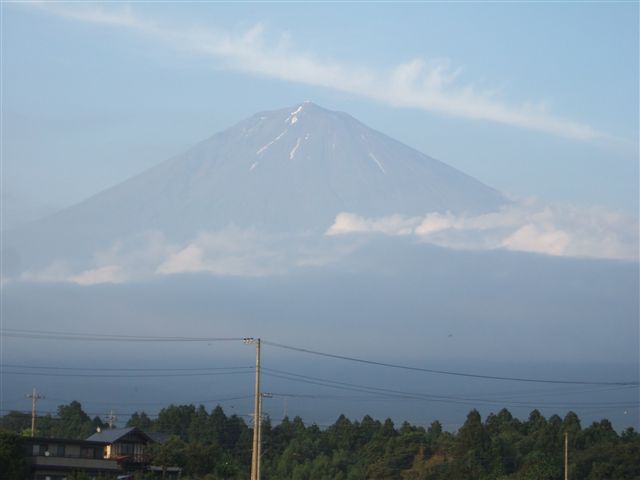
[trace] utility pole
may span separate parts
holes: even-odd
[[[37,400],[46,398],[43,396],[38,394],[35,387],[33,387],[32,393],[25,395],[26,398],[30,398],[32,401],[32,408],[31,431],[31,437],[35,437],[35,432],[36,410],[36,406]]]
[[[568,480],[568,432],[565,432],[564,435],[564,480]]]
[[[264,392],[260,394],[260,416],[257,427],[258,431],[257,459],[257,475],[256,480],[259,480],[260,476],[261,463],[262,449],[262,402],[264,398],[273,398],[273,394]]]
[[[117,420],[117,416],[114,415],[113,410],[111,410],[109,415],[106,418],[107,422],[108,420],[109,429],[113,429],[114,423]]]
[[[256,339],[249,337],[243,339],[245,344],[256,344],[256,350],[255,393],[254,406],[254,418],[253,441],[252,451],[251,480],[260,480],[260,461],[259,463],[260,445],[261,441],[260,436],[261,410],[260,377],[260,347],[261,343],[259,338]]]

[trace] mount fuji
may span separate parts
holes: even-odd
[[[399,214],[422,215],[428,212],[479,213],[493,211],[509,202],[502,194],[469,176],[366,126],[348,114],[328,110],[309,102],[287,108],[259,113],[205,140],[179,155],[63,211],[4,234],[6,251],[18,256],[22,267],[33,267],[57,259],[87,258],[121,239],[142,231],[159,231],[170,241],[183,242],[202,232],[219,230],[231,226],[275,233],[310,232],[323,234],[341,211],[371,217]]]
[[[437,222],[460,221],[496,225],[511,234],[521,226],[509,223],[518,204],[478,181],[364,125],[348,115],[307,103],[279,110],[259,113],[151,169],[63,211],[11,231],[3,232],[1,297],[3,328],[31,331],[196,337],[256,337],[299,347],[428,368],[544,378],[634,379],[638,377],[638,263],[536,255],[501,248],[467,249],[431,241],[439,232],[428,233],[428,242],[410,234],[330,234],[341,218],[352,216],[370,223],[412,221],[415,232],[432,216]],[[199,364],[243,364],[251,352],[235,350],[231,343],[136,344],[134,349],[97,342],[13,343],[24,339],[3,339],[3,360],[15,364],[75,365],[115,358],[118,366],[145,365],[183,367]],[[39,380],[49,395],[106,401],[126,394],[141,402],[186,391],[193,398],[207,398],[214,392],[245,392],[249,384],[234,375],[187,382],[187,377],[158,381],[95,378],[78,381],[51,376]],[[272,368],[292,368],[327,379],[341,374],[343,381],[374,385],[386,382],[401,390],[409,383],[445,393],[504,391],[505,386],[421,376],[397,377],[396,372],[345,367],[270,349],[266,359]],[[424,420],[424,400],[414,406],[344,400],[300,403],[297,413],[313,418],[345,411],[355,416],[378,412],[378,416],[411,415]],[[31,377],[19,374],[2,387],[17,399],[31,384]],[[627,389],[601,401],[633,402],[633,392]],[[288,391],[295,386],[266,377],[270,391]],[[451,228],[455,241],[477,234],[475,229]],[[443,409],[440,418],[451,418],[450,402],[428,407]],[[611,420],[627,427],[630,418],[620,410]],[[543,231],[543,242],[563,237]],[[299,394],[318,395],[314,387]],[[251,408],[235,402],[239,412]],[[496,212],[508,221],[496,221]]]

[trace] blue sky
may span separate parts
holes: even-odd
[[[260,110],[281,108],[309,99],[328,108],[347,111],[365,123],[510,194],[584,206],[601,206],[638,215],[638,3],[473,3],[332,3],[328,4],[260,3],[180,3],[40,4],[2,3],[2,36],[3,194],[5,206],[24,218],[70,205],[180,152],[200,140]]]
[[[619,361],[637,366],[639,17],[638,2],[424,3],[121,3],[2,3],[2,222],[5,227],[73,204],[161,162],[258,111],[283,108],[309,99],[327,108],[348,112],[366,124],[518,198],[535,196],[552,206],[525,201],[493,215],[456,218],[446,214],[392,220],[412,236],[400,236],[378,220],[354,218],[361,231],[343,221],[344,236],[322,236],[322,242],[346,242],[326,251],[324,272],[297,270],[297,252],[278,238],[231,231],[198,233],[179,244],[154,235],[126,238],[79,267],[56,262],[7,281],[5,315],[13,328],[53,328],[71,332],[81,324],[103,324],[135,333],[199,335],[203,328],[268,337],[298,345],[301,337],[339,353],[355,346],[375,359],[390,345],[392,355],[439,355],[467,362],[460,370],[489,371],[478,359],[510,359],[509,369],[521,369],[513,360],[576,361]],[[636,263],[571,260],[563,264],[541,257],[440,250],[478,232],[488,235],[469,247],[581,257],[631,259]],[[230,270],[216,277],[216,267],[239,255],[252,267],[265,251],[289,262],[273,268],[299,274],[256,277]],[[200,264],[165,278],[161,265],[196,251]],[[38,357],[40,351],[61,362],[69,352],[18,346],[12,351],[21,358]],[[360,249],[360,232],[379,234],[377,227],[393,237],[395,248],[383,238]],[[443,231],[438,248],[422,245],[434,224]],[[354,278],[346,259],[354,251],[353,264],[372,262]],[[316,252],[305,236],[303,254]],[[25,393],[19,382],[13,386],[16,399]],[[373,326],[363,340],[363,318]],[[488,244],[496,229],[499,245]],[[159,395],[141,391],[140,400]],[[614,421],[629,424],[620,412]],[[45,395],[55,399],[53,384]]]

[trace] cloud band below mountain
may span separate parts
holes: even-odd
[[[581,208],[565,205],[541,205],[534,201],[516,202],[498,211],[475,216],[433,212],[420,216],[393,215],[377,218],[368,218],[345,212],[339,214],[324,236],[305,234],[274,234],[256,230],[231,227],[217,231],[202,232],[189,241],[179,243],[171,241],[160,231],[144,232],[116,242],[110,248],[95,253],[90,264],[73,266],[63,259],[56,259],[43,269],[24,272],[12,278],[3,278],[2,283],[21,282],[61,282],[87,285],[134,282],[180,274],[205,274],[224,277],[261,277],[287,274],[299,269],[317,269],[329,266],[349,265],[349,257],[373,240],[373,236],[398,236],[451,249],[482,250],[504,250],[535,253],[555,256],[638,261],[638,222],[631,217],[601,208]]]
[[[367,218],[345,212],[338,215],[334,223],[325,233],[329,236],[356,234],[379,234],[395,236],[412,236],[422,241],[449,248],[468,249],[503,249],[560,256],[600,258],[638,261],[639,228],[637,220],[629,216],[598,207],[582,208],[566,205],[541,205],[534,201],[515,203],[496,212],[473,216],[433,212],[421,217],[411,217],[396,215],[374,218]]]

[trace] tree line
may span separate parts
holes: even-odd
[[[268,417],[263,421],[262,478],[268,480],[354,480],[377,479],[420,480],[563,480],[563,440],[565,431],[569,439],[569,479],[574,480],[640,480],[640,435],[632,427],[618,434],[606,418],[583,428],[577,415],[571,411],[562,418],[556,414],[546,418],[537,410],[533,410],[526,421],[513,417],[506,408],[483,419],[477,410],[472,410],[458,432],[446,432],[437,420],[427,428],[405,422],[398,426],[389,419],[381,421],[366,416],[356,422],[341,415],[332,426],[322,429],[314,424],[306,425],[300,417],[286,418],[274,426]],[[153,446],[152,453],[156,465],[177,465],[184,469],[183,479],[212,480],[249,478],[252,430],[242,417],[226,414],[219,405],[209,412],[203,405],[169,405],[153,419],[144,412],[135,412],[125,424],[151,432],[162,432],[171,435],[167,442]],[[80,402],[58,406],[57,415],[39,416],[37,436],[60,438],[86,438],[98,428],[109,428],[99,417],[91,418],[83,411]],[[19,435],[30,431],[30,414],[11,412],[0,418],[0,428],[3,432],[0,443],[0,466],[5,451],[17,448],[11,442],[19,442]]]

